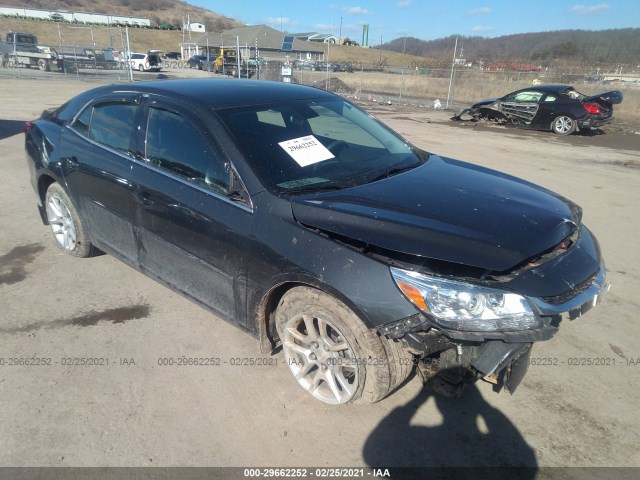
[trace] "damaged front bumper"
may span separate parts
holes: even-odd
[[[406,349],[429,363],[428,373],[433,376],[442,374],[452,384],[484,379],[494,384],[497,391],[504,387],[512,394],[524,376],[528,368],[532,344],[537,341],[550,339],[557,331],[562,320],[566,318],[573,320],[578,318],[602,301],[611,286],[606,281],[605,265],[603,261],[595,277],[574,289],[568,294],[556,297],[538,298],[527,297],[537,316],[541,317],[543,326],[535,329],[519,331],[474,332],[445,329],[437,325],[426,315],[421,313],[374,329],[376,333],[391,339],[402,341]]]

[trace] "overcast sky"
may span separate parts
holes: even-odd
[[[640,27],[640,2],[636,0],[612,0],[604,2],[549,0],[504,0],[482,1],[458,0],[369,0],[362,2],[348,2],[289,0],[282,2],[259,0],[237,0],[233,2],[210,0],[190,0],[192,4],[204,7],[222,15],[234,18],[246,24],[266,24],[292,33],[314,31],[339,34],[342,23],[342,36],[361,41],[363,24],[369,24],[369,45],[379,45],[382,36],[384,42],[407,35],[427,40],[439,38],[454,34],[487,36],[491,37],[512,34],[567,29],[579,29],[598,30],[613,28]]]

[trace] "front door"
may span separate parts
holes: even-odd
[[[174,288],[204,304],[229,320],[236,321],[245,317],[247,257],[252,216],[252,212],[247,203],[232,193],[230,186],[231,169],[206,125],[198,115],[177,102],[151,97],[147,103],[139,147],[141,161],[137,162],[132,177],[138,202],[137,233],[141,268],[159,278]]]

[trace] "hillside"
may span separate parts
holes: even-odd
[[[506,65],[520,63],[544,67],[576,68],[592,71],[600,67],[612,71],[616,68],[624,67],[625,72],[640,70],[640,27],[602,31],[572,30],[516,34],[492,38],[464,36],[458,36],[458,57],[477,66],[481,63]],[[204,23],[208,32],[217,32],[243,25],[236,20],[182,1],[168,0],[0,0],[0,5],[29,8],[57,9],[143,17],[149,18],[153,26],[163,24],[181,25],[188,14],[190,21]],[[402,37],[382,45],[382,50],[354,47],[317,45],[324,48],[330,61],[349,62],[371,66],[450,68],[456,36],[452,36],[429,41],[411,37]],[[50,23],[5,17],[0,19],[3,30],[28,31],[37,34],[41,42],[48,44],[87,44],[85,32],[74,32],[71,24],[61,24],[62,34]],[[174,30],[162,33],[156,30],[131,29],[132,49],[143,50],[153,48],[174,52],[183,38],[182,32]],[[121,40],[111,32],[103,32],[96,27],[94,39],[98,45],[115,45]]]
[[[119,28],[94,27],[90,30],[86,28],[79,28],[62,23],[59,31],[57,23],[9,18],[0,18],[0,33],[4,37],[5,33],[9,31],[28,32],[36,35],[41,45],[55,46],[60,50],[70,50],[72,46],[86,47],[91,46],[93,42],[99,47],[112,46],[117,49],[123,48],[124,43]],[[180,50],[179,43],[183,41],[183,35],[181,31],[173,30],[160,30],[136,28],[131,28],[129,31],[131,51],[143,51],[158,49],[166,52]]]
[[[60,29],[56,23],[4,17],[0,19],[0,35],[10,31],[30,32],[36,35],[42,45],[58,46],[62,44],[66,46],[90,46],[94,41],[98,47],[109,46],[120,48],[123,43],[118,29],[96,26],[91,29],[81,28],[67,24],[61,24]],[[330,45],[328,55],[328,59],[333,62],[350,62],[356,64],[363,63],[366,67],[378,65],[382,59],[384,65],[410,68],[410,65],[422,62],[424,58],[404,54],[396,52],[389,52],[352,46]],[[183,32],[175,30],[162,30],[131,28],[129,32],[132,51],[146,51],[152,49],[158,49],[166,52],[180,50],[179,43],[183,41]],[[327,45],[315,45],[316,48],[320,48],[327,52]]]
[[[193,6],[183,1],[169,0],[0,0],[0,5],[10,7],[16,7],[42,9],[58,9],[117,15],[128,15],[149,18],[153,25],[158,25],[164,23],[169,23],[173,25],[181,25],[185,16],[189,15],[190,21],[204,23],[208,31],[217,32],[243,25],[240,22],[205,9]]]
[[[496,61],[529,62],[545,67],[562,65],[587,67],[616,64],[637,67],[640,60],[640,28],[595,31],[573,30],[517,34],[492,38],[459,36],[458,41],[458,54],[462,50],[462,58],[477,63],[481,61],[486,63]],[[444,65],[451,64],[456,35],[430,41],[426,41],[411,37],[399,38],[383,45],[384,49],[408,53],[430,58]]]

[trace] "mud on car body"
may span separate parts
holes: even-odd
[[[613,121],[613,105],[621,103],[623,98],[622,91],[611,91],[592,96],[584,95],[568,85],[538,85],[513,92],[501,98],[484,100],[476,103],[455,115],[451,120],[474,120],[485,119],[531,129],[550,130],[560,135],[568,135],[577,131],[600,127]]]
[[[25,126],[28,162],[42,220],[51,227],[56,246],[74,256],[87,257],[100,248],[256,336],[264,353],[282,347],[286,363],[297,382],[315,398],[330,404],[379,401],[402,384],[417,363],[424,375],[452,388],[483,378],[513,390],[523,376],[532,343],[551,338],[565,317],[576,318],[596,304],[607,289],[603,260],[596,239],[582,223],[582,210],[569,200],[531,183],[479,166],[431,154],[417,148],[358,107],[333,94],[308,87],[268,82],[205,79],[138,83],[92,89]]]

